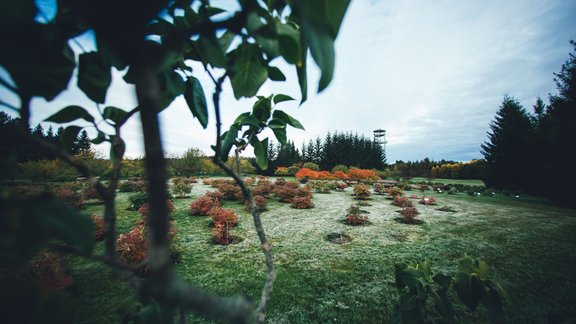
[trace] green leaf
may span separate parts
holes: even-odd
[[[266,122],[270,118],[272,109],[271,100],[271,98],[267,98],[263,97],[256,101],[256,102],[253,107],[253,111],[252,114],[258,121],[262,122]]]
[[[467,256],[460,258],[457,262],[458,271],[463,273],[470,274],[476,271],[476,267],[474,265],[474,259],[468,256]]]
[[[155,21],[146,26],[145,33],[151,35],[165,35],[170,33],[173,29],[173,25],[163,19],[159,18]]]
[[[99,103],[104,103],[106,98],[106,94],[111,82],[112,77],[111,72],[111,68],[110,66],[99,52],[90,52],[88,53],[84,53],[79,56],[78,87],[93,101]]]
[[[275,129],[286,128],[286,122],[277,119],[273,119],[268,123],[268,127],[272,129]]]
[[[208,121],[208,113],[205,94],[203,90],[202,86],[197,78],[193,77],[189,77],[186,83],[186,89],[184,95],[186,101],[190,110],[195,118],[197,118],[204,129],[207,127]]]
[[[268,142],[268,138],[265,139],[261,141],[260,142],[256,136],[254,136],[250,142],[250,145],[253,147],[255,156],[256,156],[256,162],[260,169],[265,170],[268,168],[268,159],[267,154]]]
[[[83,119],[89,122],[93,123],[94,119],[84,108],[75,105],[71,105],[64,108],[59,111],[46,119],[44,120],[47,122],[62,123],[66,123],[74,121],[78,119]]]
[[[280,110],[275,110],[273,114],[273,118],[276,119],[281,120],[288,124],[289,125],[298,129],[304,130],[304,128],[302,124],[297,120],[286,113]]]
[[[97,137],[91,140],[90,142],[93,144],[97,145],[103,143],[105,140],[106,142],[106,136],[103,132],[99,131]]]
[[[223,134],[222,133],[221,139],[222,137],[221,149],[219,153],[220,158],[224,161],[227,161],[229,153],[232,147],[235,143],[238,135],[239,130],[237,126],[236,125],[232,125],[228,131]]]
[[[8,71],[17,88],[20,95],[44,97],[48,102],[52,100],[67,87],[76,66],[74,53],[64,38],[59,34],[59,30],[50,25],[31,23],[27,23],[13,30],[3,33],[3,42],[10,45],[10,50],[0,50],[0,60],[2,67]],[[30,14],[23,12],[24,16]],[[11,6],[14,2],[8,2]]]
[[[454,287],[461,301],[471,310],[475,310],[479,303],[482,297],[483,290],[482,285],[479,279],[476,275],[471,275],[462,272],[458,272],[455,276]]]
[[[103,118],[109,120],[113,121],[116,125],[122,125],[126,120],[126,118],[128,114],[129,113],[119,108],[111,106],[108,106],[104,108],[103,114]]]
[[[239,128],[243,126],[252,126],[256,128],[261,128],[261,123],[257,120],[248,112],[247,112],[240,115],[235,119],[234,124],[238,126]]]
[[[274,81],[285,81],[286,79],[285,75],[282,72],[279,68],[271,66],[269,66],[268,69],[268,74],[270,79]]]
[[[226,52],[230,46],[236,35],[235,33],[229,30],[227,30],[219,39],[220,45],[223,51]]]
[[[266,63],[263,60],[261,51],[255,44],[242,43],[238,48],[228,54],[235,63],[234,68],[229,70],[230,75],[230,79],[236,99],[240,99],[242,97],[251,97],[255,96],[259,89],[268,77],[268,71]]]
[[[281,102],[295,100],[295,99],[287,95],[282,94],[278,94],[274,96],[273,102],[276,104],[280,103]]]
[[[82,127],[74,126],[70,126],[66,128],[65,128],[63,132],[60,135],[60,140],[64,148],[68,149],[72,148],[73,144],[77,140],[79,132],[82,130]]]
[[[285,127],[271,128],[276,138],[280,143],[282,145],[286,145],[287,143],[286,127],[284,126]]]
[[[186,86],[185,82],[180,75],[176,72],[172,70],[167,70],[159,74],[159,80],[161,85],[160,102],[160,110],[162,110],[169,106],[176,97],[184,93]]]
[[[307,54],[308,48],[307,44],[303,38],[301,38],[301,47],[302,53],[301,51],[302,61],[296,65],[296,70],[300,87],[301,93],[301,100],[300,104],[303,104],[307,99],[307,91],[308,87],[307,80]]]
[[[300,52],[300,33],[293,25],[289,24],[285,24],[277,19],[275,24],[278,37],[278,47],[279,51],[282,56],[288,63],[292,64],[296,64],[301,61]]]
[[[326,88],[332,80],[334,69],[335,54],[334,51],[334,41],[337,35],[345,12],[349,4],[349,0],[336,0],[332,1],[322,0],[312,0],[308,1],[299,1],[295,3],[295,12],[299,17],[301,22],[302,31],[315,61],[321,70],[321,76],[318,88],[318,93]]]
[[[112,162],[116,162],[116,160],[120,159],[124,156],[125,150],[125,142],[120,137],[113,135],[114,136],[110,136],[110,144],[111,142],[110,150],[110,159]]]
[[[212,65],[214,67],[225,68],[227,60],[223,49],[218,39],[213,35],[201,35],[197,42],[195,42],[197,51],[200,55],[204,63]]]

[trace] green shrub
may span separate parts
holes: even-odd
[[[340,171],[344,173],[348,173],[348,169],[349,170],[347,166],[340,164],[335,166],[334,166],[331,171],[333,173]]]
[[[134,210],[135,211],[139,209],[143,204],[149,202],[149,194],[145,192],[136,192],[138,193],[131,194],[128,198],[128,199],[130,203],[130,210]]]
[[[314,171],[320,171],[318,164],[311,162],[307,162],[303,164],[302,168],[306,168],[311,170]]]
[[[297,166],[293,165],[293,166],[288,167],[288,174],[292,176],[295,176],[298,171],[300,171],[301,168]]]

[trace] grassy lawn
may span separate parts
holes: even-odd
[[[410,180],[410,182],[414,183],[423,182],[427,182],[429,181],[433,183],[450,184],[458,184],[474,186],[484,186],[484,184],[482,180],[469,179],[448,179],[434,178],[430,180],[426,178],[419,177],[415,177]]]
[[[493,267],[493,275],[511,284],[518,304],[507,320],[514,323],[576,321],[576,234],[576,211],[553,207],[533,201],[521,201],[513,197],[470,197],[464,194],[451,195],[437,194],[438,206],[416,205],[424,225],[406,225],[394,221],[398,208],[383,196],[373,196],[365,210],[369,211],[370,225],[353,227],[342,223],[346,210],[354,201],[351,196],[352,188],[341,193],[314,194],[315,209],[297,210],[272,198],[268,202],[269,211],[262,213],[263,222],[272,245],[278,275],[268,313],[270,323],[335,322],[351,322],[378,323],[390,321],[391,308],[397,297],[394,281],[394,264],[398,262],[418,262],[427,260],[435,271],[455,271],[455,260],[466,254],[483,258]],[[195,184],[190,198],[174,200],[176,211],[173,215],[179,231],[177,245],[182,252],[181,262],[175,268],[177,273],[191,283],[222,295],[243,295],[258,301],[264,276],[264,259],[249,215],[240,203],[227,202],[224,206],[238,211],[240,223],[232,234],[242,238],[241,242],[227,246],[217,246],[210,243],[211,235],[207,217],[190,216],[186,209],[192,200],[211,188],[202,184]],[[110,323],[119,321],[114,309],[133,292],[103,266],[77,258],[70,258],[77,286],[76,295],[80,305],[76,318],[77,323]],[[119,231],[126,231],[140,218],[136,212],[126,211],[128,194],[120,193],[118,203]],[[486,313],[481,309],[472,315],[457,306],[459,321],[486,322]],[[339,245],[328,242],[325,236],[334,232],[349,234],[353,239],[350,243]],[[455,208],[455,213],[443,212],[435,209],[445,205]],[[201,318],[190,315],[189,322],[206,322]],[[102,206],[89,206],[88,211],[98,211]]]

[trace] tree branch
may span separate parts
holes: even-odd
[[[223,82],[226,77],[226,73],[217,81],[215,92],[213,95],[213,101],[216,118],[216,148],[213,162],[226,172],[229,176],[233,178],[240,187],[244,197],[247,201],[260,242],[265,257],[265,261],[267,270],[266,275],[266,280],[262,292],[260,302],[256,310],[256,321],[264,324],[266,307],[271,295],[276,276],[270,244],[267,240],[265,232],[260,217],[260,213],[254,204],[253,197],[250,190],[238,174],[237,174],[223,162],[220,156],[221,142],[221,133],[220,104],[220,97]]]

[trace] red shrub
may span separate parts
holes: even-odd
[[[414,223],[418,220],[416,220],[416,216],[420,214],[419,213],[415,207],[403,207],[400,212],[401,216],[402,214],[403,222],[408,223]]]
[[[214,202],[220,204],[220,203],[223,199],[223,197],[221,193],[217,191],[207,191],[204,195],[208,197]]]
[[[95,241],[99,241],[103,239],[105,222],[103,217],[99,215],[95,214],[92,214],[91,217],[92,220],[94,225],[94,239]]]
[[[230,227],[224,224],[216,224],[213,229],[213,240],[215,244],[222,245],[227,245],[231,243],[232,243],[233,239],[231,235],[230,234]]]
[[[72,284],[73,280],[71,276],[66,272],[64,263],[62,257],[58,254],[46,252],[41,252],[27,264],[26,269],[27,274],[33,283],[34,282],[39,288],[50,290],[60,290]]]
[[[189,209],[192,215],[208,216],[211,209],[215,207],[219,207],[222,205],[218,199],[213,199],[208,193],[202,196],[195,200],[191,203]]]
[[[308,187],[302,187],[296,189],[296,197],[305,197],[312,198],[312,193]]]
[[[408,197],[404,196],[396,195],[394,198],[392,205],[400,207],[413,207],[413,203],[412,202]]]
[[[364,215],[361,215],[362,212],[359,206],[352,204],[348,209],[348,213],[344,221],[346,224],[355,226],[364,224],[368,221],[368,217]]]
[[[221,225],[225,225],[229,227],[235,227],[238,223],[238,218],[235,212],[231,209],[224,209],[220,207],[214,207],[207,213],[212,219],[214,226]]]
[[[94,187],[90,186],[88,187],[86,187],[82,192],[82,198],[85,200],[89,200],[93,199],[98,200],[102,200],[102,198],[98,192]]]
[[[254,195],[253,198],[253,200],[257,210],[261,212],[267,210],[266,205],[267,207],[267,200],[265,197],[258,195]],[[250,209],[247,202],[245,202],[247,209],[250,213]]]
[[[356,199],[361,200],[367,200],[370,196],[371,195],[370,188],[368,185],[360,184],[358,184],[354,186],[353,195]]]
[[[53,191],[57,198],[61,200],[67,204],[71,207],[76,210],[80,210],[84,207],[85,203],[81,196],[71,189],[63,187],[55,188]]]
[[[430,205],[434,205],[436,204],[436,200],[435,198],[431,196],[427,197],[426,196],[422,196],[422,198],[419,202],[419,204]]]
[[[147,257],[147,247],[145,227],[142,223],[132,228],[127,234],[120,234],[117,240],[117,245],[118,259],[125,264],[138,267],[142,266]]]
[[[314,208],[315,204],[311,201],[310,197],[304,196],[306,197],[296,197],[292,198],[291,203],[291,207],[297,209],[307,209]]]
[[[286,186],[279,186],[274,189],[274,194],[278,197],[280,202],[290,203],[295,196],[296,198],[296,196],[298,192],[296,189],[290,188]]]
[[[286,182],[285,185],[286,186],[290,188],[296,189],[300,188],[300,184],[299,183],[294,181],[289,181],[291,182]]]
[[[251,190],[253,196],[265,196],[269,195],[272,191],[274,189],[270,186],[268,187],[257,185],[259,186],[252,187]]]
[[[218,186],[218,191],[222,194],[222,198],[225,200],[229,200],[231,201],[238,200],[239,197],[242,197],[241,188],[233,184],[225,183]]]

